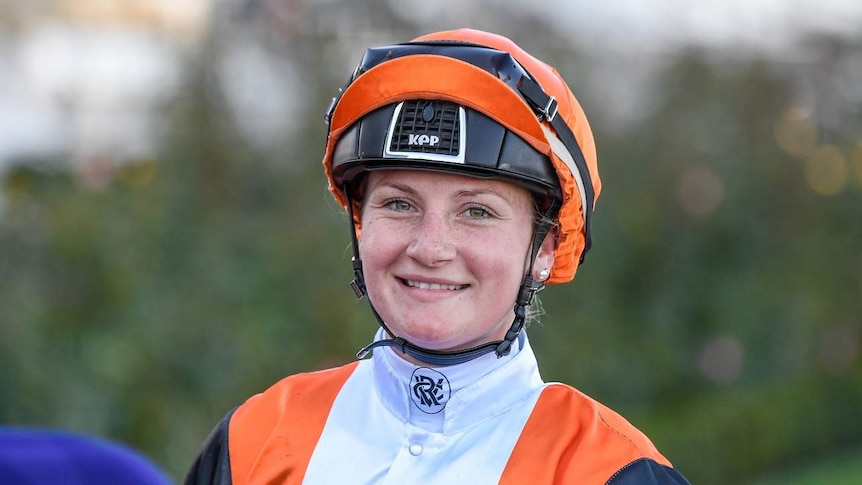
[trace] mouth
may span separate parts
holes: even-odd
[[[431,283],[416,281],[415,280],[401,279],[401,283],[409,287],[427,290],[437,290],[458,291],[468,287],[468,285],[443,284],[437,283]]]

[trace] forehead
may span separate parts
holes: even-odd
[[[444,172],[427,170],[402,170],[381,170],[373,171],[368,174],[366,191],[370,192],[380,187],[394,187],[415,191],[432,190],[437,194],[442,195],[446,193],[491,193],[507,199],[512,202],[531,200],[531,195],[527,190],[520,186],[510,182],[494,179],[488,179]]]

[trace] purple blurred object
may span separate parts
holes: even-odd
[[[0,484],[32,485],[53,484],[83,485],[102,484],[159,485],[173,483],[166,474],[147,458],[125,446],[102,439],[66,431],[34,428],[0,426]]]

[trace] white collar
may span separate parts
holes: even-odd
[[[381,401],[386,408],[402,421],[433,432],[454,432],[504,412],[534,392],[543,384],[534,355],[525,332],[522,332],[509,355],[498,358],[493,352],[461,364],[436,368],[417,366],[405,360],[391,347],[377,348],[371,360],[374,386]],[[383,330],[379,329],[375,340],[383,338]]]

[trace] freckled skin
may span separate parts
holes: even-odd
[[[528,191],[511,183],[429,171],[411,170],[372,171],[368,178],[361,216],[362,228],[359,247],[369,298],[392,332],[421,347],[438,350],[460,350],[503,338],[514,317],[513,308],[520,284],[525,273],[533,227],[533,202]],[[553,237],[548,237],[541,247],[532,273],[553,264]],[[419,283],[445,285],[440,288],[418,288]]]

